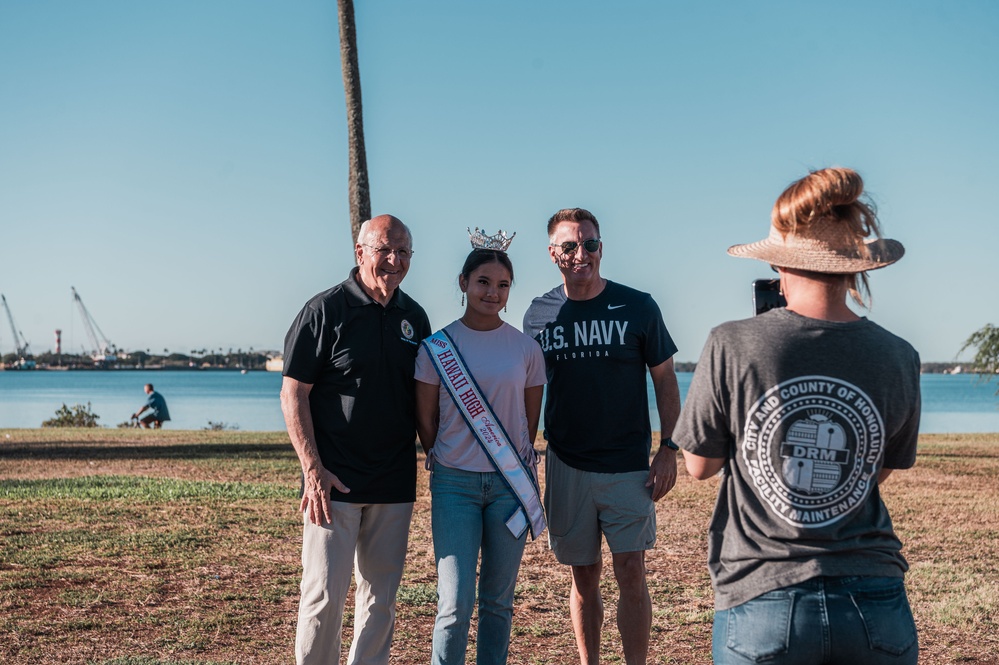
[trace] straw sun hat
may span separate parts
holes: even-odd
[[[885,267],[899,260],[904,254],[904,246],[896,240],[879,238],[864,240],[864,248],[859,248],[848,232],[847,226],[833,217],[823,217],[784,236],[772,225],[767,239],[751,243],[731,246],[727,251],[731,256],[757,259],[778,267],[798,269],[821,273],[845,274],[861,272]]]

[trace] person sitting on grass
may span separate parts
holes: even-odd
[[[148,397],[146,402],[131,418],[139,420],[139,424],[144,428],[153,428],[157,429],[161,428],[164,422],[170,420],[170,417],[166,402],[162,395],[155,391],[152,384],[147,383],[143,388]],[[146,414],[142,415],[144,411]]]

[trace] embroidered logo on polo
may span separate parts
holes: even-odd
[[[408,320],[403,319],[401,323],[401,331],[404,336],[407,340],[411,340],[414,335],[414,330],[412,326]]]
[[[875,469],[884,445],[884,427],[881,415],[866,394],[855,385],[827,376],[807,376],[784,382],[772,388],[750,409],[744,434],[743,453],[755,490],[763,502],[777,517],[794,526],[805,527],[825,526],[842,519],[864,501],[876,482]]]

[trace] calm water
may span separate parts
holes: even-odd
[[[150,381],[166,398],[173,419],[167,426],[171,429],[202,429],[212,420],[252,431],[272,431],[285,429],[278,400],[281,378],[278,373],[254,371],[243,374],[231,371],[138,371],[0,372],[0,428],[34,428],[53,415],[62,404],[91,403],[92,410],[99,415],[101,424],[112,427],[125,420],[145,401],[143,385]],[[981,385],[973,375],[929,375],[922,375],[923,409],[921,431],[936,433],[999,432],[999,397],[995,397],[996,382]],[[682,396],[686,394],[692,374],[681,372],[678,376]],[[658,416],[652,412],[653,427],[658,427]]]
[[[166,399],[172,419],[166,426],[171,429],[203,429],[211,421],[237,425],[242,430],[265,431],[284,430],[284,424],[279,403],[280,373],[257,371],[241,374],[237,371],[163,371],[119,370],[115,371],[66,371],[0,372],[0,428],[37,428],[64,403],[70,406],[90,402],[92,411],[100,416],[99,424],[112,427],[128,419],[145,402],[144,383],[151,383]]]

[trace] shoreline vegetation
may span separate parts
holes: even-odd
[[[286,434],[279,432],[77,429],[5,429],[0,438],[0,662],[47,664],[73,662],[101,665],[200,665],[210,663],[285,663],[292,658],[300,571],[301,525],[296,509],[300,468]],[[999,525],[999,434],[921,435],[915,468],[893,474],[882,489],[910,565],[907,584],[920,635],[921,663],[999,663],[999,562],[994,551]],[[710,664],[712,594],[705,563],[706,533],[719,481],[695,482],[686,474],[681,457],[677,487],[656,505],[660,539],[646,560],[654,609],[650,664]],[[543,538],[527,545],[517,587],[510,664],[574,662],[576,652],[568,613],[569,569],[556,563]],[[422,454],[417,454],[418,492],[390,662],[404,665],[425,663],[429,655],[436,600],[436,579],[429,520],[429,494]],[[606,616],[601,648],[606,660],[620,660],[611,575],[603,583]],[[344,650],[348,649],[353,618],[352,593],[348,601]],[[474,639],[468,658],[474,663]]]
[[[227,353],[220,348],[216,350],[192,350],[190,354],[171,352],[165,348],[163,355],[148,351],[116,352],[108,356],[81,354],[56,354],[49,352],[22,358],[13,353],[4,354],[0,360],[0,370],[15,371],[33,371],[44,370],[55,371],[78,370],[262,370],[270,368],[275,358],[280,358],[281,354],[276,351],[256,351],[251,348],[247,350],[230,348]]]

